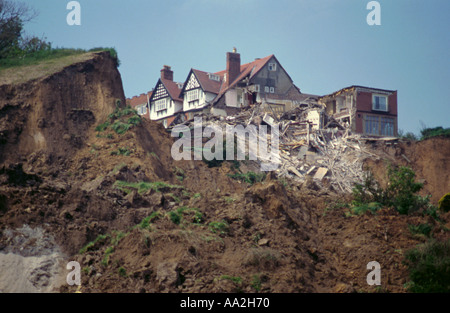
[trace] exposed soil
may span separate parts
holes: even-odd
[[[231,178],[227,175],[235,171],[231,163],[224,162],[222,166],[210,168],[202,161],[173,161],[170,152],[173,140],[161,125],[146,120],[120,136],[110,129],[100,132],[94,130],[116,107],[118,99],[124,101],[119,75],[108,55],[100,54],[88,61],[70,66],[60,73],[18,86],[0,86],[0,160],[0,251],[4,256],[13,251],[17,257],[28,257],[11,238],[10,234],[25,227],[51,235],[53,248],[65,263],[75,260],[82,265],[82,287],[54,284],[48,279],[45,291],[68,292],[373,292],[406,292],[404,285],[408,280],[408,273],[402,262],[405,252],[427,238],[411,235],[407,224],[429,223],[433,225],[433,237],[449,238],[450,214],[442,214],[443,225],[419,214],[405,216],[387,208],[375,214],[349,215],[346,208],[329,209],[335,202],[350,201],[350,196],[319,187],[313,180],[302,184],[279,180],[270,172],[264,181],[251,186]],[[417,178],[426,180],[424,191],[437,199],[450,190],[448,175],[450,140],[435,138],[416,143],[401,142],[396,147],[379,142],[373,144],[372,149],[384,157],[380,161],[366,160],[378,178],[383,179],[388,160],[396,164],[409,164],[417,172]],[[116,181],[135,182],[164,182],[172,185],[142,192],[117,188]],[[367,264],[372,260],[381,264],[382,285],[378,287],[366,284]],[[38,251],[37,257],[52,255],[37,239],[26,245]],[[28,290],[30,279],[21,277],[22,284],[4,291]],[[254,163],[242,161],[239,168],[244,172],[257,169]],[[147,227],[141,228],[140,223],[155,212]],[[119,148],[126,149],[128,155],[116,155]],[[0,277],[11,270],[0,266]],[[174,217],[177,210],[182,210],[179,222]],[[59,275],[63,277],[69,273],[63,266]],[[93,243],[84,253],[79,251],[89,243]],[[40,268],[35,264],[28,267]]]

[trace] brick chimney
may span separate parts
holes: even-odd
[[[162,70],[161,71],[161,79],[165,79],[168,80],[173,81],[173,71],[172,71],[170,66],[164,65]]]
[[[235,47],[232,52],[227,52],[227,56],[226,60],[227,64],[226,73],[226,81],[225,83],[227,87],[239,76],[240,72],[241,61],[239,52],[238,54]]]

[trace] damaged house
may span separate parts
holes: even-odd
[[[366,87],[362,86],[350,86],[328,95],[323,96],[319,98],[319,102],[325,106],[327,116],[334,119],[342,125],[349,128],[353,133],[357,133],[365,135],[393,137],[397,136],[397,91]]]
[[[266,106],[270,106],[270,110],[282,113],[298,104],[306,98],[294,84],[291,78],[273,54],[264,58],[259,58],[250,63],[242,64],[240,55],[234,48],[233,52],[228,52],[226,56],[226,69],[222,71],[213,73],[195,69],[191,69],[184,83],[173,82],[173,72],[170,66],[165,65],[161,71],[161,76],[151,94],[150,103],[150,119],[161,122],[166,127],[194,118],[194,114],[206,110],[215,115],[225,116],[235,114],[242,108],[255,103],[261,103]]]
[[[165,65],[161,71],[161,76],[152,92],[128,100],[139,113],[161,123],[167,128],[193,119],[196,114],[206,113],[215,116],[234,116],[246,108],[258,103],[260,110],[278,120],[283,116],[291,121],[292,127],[296,123],[303,128],[298,131],[305,132],[334,127],[348,130],[353,133],[371,136],[397,137],[397,91],[353,85],[324,96],[301,93],[287,72],[273,54],[241,65],[241,55],[234,49],[226,54],[226,69],[218,72],[208,72],[191,68],[184,83],[174,82],[172,67]]]

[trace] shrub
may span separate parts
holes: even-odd
[[[421,130],[421,140],[422,140],[438,136],[450,137],[450,128],[444,128],[440,126],[439,127],[429,128],[425,128]]]
[[[430,236],[432,228],[432,226],[426,223],[422,224],[416,225],[409,224],[408,227],[409,231],[414,235],[416,235],[428,237]]]
[[[430,208],[429,197],[422,197],[416,194],[422,189],[423,185],[422,183],[415,182],[415,174],[413,170],[408,167],[401,166],[396,168],[388,167],[388,185],[386,189],[382,189],[375,180],[371,173],[366,173],[363,184],[355,184],[353,190],[353,206],[369,209],[365,204],[378,203],[378,207],[385,206],[393,206],[400,214],[408,214],[422,209],[427,210]]]
[[[425,293],[450,292],[450,240],[443,242],[432,240],[424,244],[419,245],[406,253],[404,262],[408,266],[409,274],[411,281],[410,285],[408,289],[412,292]]]
[[[124,267],[120,267],[118,270],[119,275],[122,277],[126,277],[127,275],[126,271]]]
[[[423,188],[423,184],[415,182],[415,173],[411,168],[402,166],[401,167],[388,169],[389,185],[386,189],[385,194],[386,205],[387,203],[395,207],[400,214],[407,214],[416,211],[426,206],[427,200],[415,194]]]
[[[446,193],[438,202],[438,207],[441,211],[446,212],[450,211],[450,193]]]

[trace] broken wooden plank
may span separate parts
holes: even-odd
[[[288,170],[296,175],[301,178],[303,178],[303,175],[293,167],[292,166],[288,168]]]
[[[317,171],[313,178],[315,179],[322,180],[328,172],[328,169],[323,167],[319,167]]]

